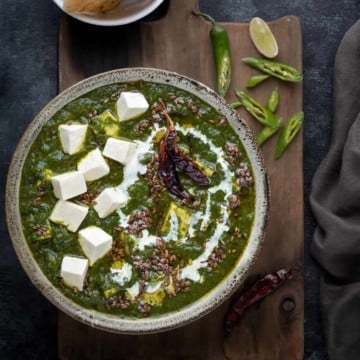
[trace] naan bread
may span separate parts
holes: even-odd
[[[64,4],[63,7],[64,11],[69,12],[75,12],[96,13],[108,11],[113,9],[120,4],[122,0],[64,0]]]

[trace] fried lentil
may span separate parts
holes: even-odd
[[[253,186],[254,181],[252,176],[251,171],[247,163],[242,162],[238,168],[236,169],[235,174],[237,177],[236,182],[240,187],[244,187],[247,188]]]
[[[92,205],[96,205],[96,203],[95,198],[99,195],[98,191],[97,193],[93,193],[90,191],[87,192],[81,195],[80,200],[81,203],[88,206]]]
[[[85,117],[89,120],[90,120],[97,116],[97,110],[93,110],[95,111],[85,114]]]
[[[131,304],[130,300],[128,299],[124,296],[115,296],[115,295],[108,298],[103,298],[104,305],[109,309],[124,309],[128,308]]]
[[[123,241],[119,240],[120,241],[115,241],[113,242],[111,252],[110,250],[109,255],[113,260],[114,261],[121,260],[125,257],[126,253],[125,248]]]
[[[33,228],[37,236],[42,237],[46,235],[48,230],[48,228],[42,225],[38,224],[37,224],[33,226]]]
[[[228,141],[225,145],[225,154],[226,152],[228,162],[232,165],[235,165],[236,162],[240,157],[242,155],[238,146],[229,142]]]
[[[239,195],[235,194],[233,194],[229,196],[227,200],[228,200],[228,205],[230,209],[234,209],[240,206],[240,199]]]
[[[145,302],[139,301],[137,305],[137,310],[145,316],[148,316],[151,310],[151,306],[147,303]]]
[[[150,192],[150,196],[153,200],[157,200],[160,199],[162,191],[166,188],[165,187],[161,178],[159,175],[159,165],[158,158],[157,156],[153,156],[150,161],[147,165],[147,169],[145,174],[144,177],[145,178],[149,188]]]
[[[208,267],[211,269],[210,271],[217,268],[218,265],[223,262],[226,257],[226,255],[220,247],[215,247],[210,255],[207,260]]]
[[[146,130],[149,127],[150,123],[149,119],[145,119],[145,120],[140,121],[138,125],[137,124],[137,129],[140,134],[143,134]]]
[[[133,211],[130,216],[128,221],[128,225],[129,225],[126,229],[129,233],[138,237],[142,237],[142,230],[146,229],[151,227],[153,222],[152,211],[148,208],[146,208],[140,211]]]

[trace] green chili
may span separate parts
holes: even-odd
[[[302,127],[304,117],[304,113],[303,112],[299,112],[292,116],[283,129],[279,137],[276,148],[275,153],[275,157],[276,159],[280,158],[283,153],[285,150],[293,140]]]
[[[266,126],[274,128],[279,126],[279,120],[274,114],[251,97],[243,91],[239,90],[235,90],[235,95],[237,96],[241,103],[251,115],[261,123]]]
[[[246,84],[246,87],[249,88],[255,87],[257,85],[261,83],[270,77],[270,75],[258,75],[250,77]]]
[[[282,80],[292,82],[296,82],[301,81],[303,77],[301,73],[294,68],[288,65],[273,61],[265,59],[248,57],[241,60],[246,64],[261,71],[266,74],[273,76]]]
[[[279,92],[278,88],[274,88],[276,89],[273,89],[270,95],[267,103],[266,106],[270,111],[274,113],[276,111],[279,104],[280,98]]]
[[[282,119],[280,117],[279,120],[279,125],[278,127],[274,127],[264,126],[260,132],[258,133],[256,138],[259,145],[261,145],[263,144],[273,136],[274,134],[278,132],[278,131],[281,127],[282,123]]]
[[[234,102],[230,103],[230,106],[235,109],[243,105],[242,104],[240,101],[236,101],[238,102]]]
[[[231,63],[230,44],[228,34],[225,28],[219,24],[211,17],[208,14],[193,12],[194,15],[200,16],[211,22],[212,26],[210,33],[216,69],[217,85],[217,91],[221,96],[225,96],[227,92],[230,85],[231,79]]]

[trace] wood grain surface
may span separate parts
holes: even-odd
[[[248,310],[243,319],[230,336],[226,337],[223,331],[223,319],[230,302],[224,304],[208,316],[189,325],[175,330],[153,335],[129,336],[108,333],[88,327],[59,312],[59,355],[61,359],[127,359],[131,360],[150,359],[186,359],[297,360],[303,358],[303,304],[304,298],[303,277],[302,273],[262,301]],[[99,72],[128,65],[162,68],[182,73],[213,87],[215,83],[214,64],[209,36],[210,24],[191,14],[191,10],[198,8],[198,0],[185,0],[180,3],[172,0],[165,17],[154,22],[137,24],[124,28],[105,29],[89,26],[64,18],[61,24],[59,35],[59,90],[63,90],[82,78]],[[266,273],[283,267],[296,265],[302,268],[303,258],[303,149],[302,134],[299,135],[280,160],[274,161],[275,137],[262,147],[270,181],[271,203],[269,226],[261,254],[245,285],[250,284]],[[258,72],[242,64],[241,57],[259,56],[248,35],[248,25],[239,23],[224,23],[230,37],[233,75],[231,88],[227,97],[229,101],[235,100],[232,89],[237,88],[244,89],[247,79]],[[301,26],[299,19],[293,16],[286,16],[268,24],[279,42],[279,60],[302,70],[302,49]],[[270,79],[248,92],[260,102],[265,103],[272,89],[278,86],[281,99],[277,114],[287,120],[293,114],[302,110],[302,83],[294,84],[281,82],[275,79]],[[238,111],[256,135],[261,127],[242,109]],[[117,47],[112,46],[115,38],[122,39]],[[129,59],[122,57],[126,47],[129,51]]]

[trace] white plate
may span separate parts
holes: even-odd
[[[95,25],[106,26],[110,26],[123,25],[134,22],[146,16],[156,9],[164,0],[123,0],[120,6],[115,9],[105,13],[88,14],[68,13],[71,16],[83,22]],[[63,7],[64,0],[53,0],[64,12]]]

